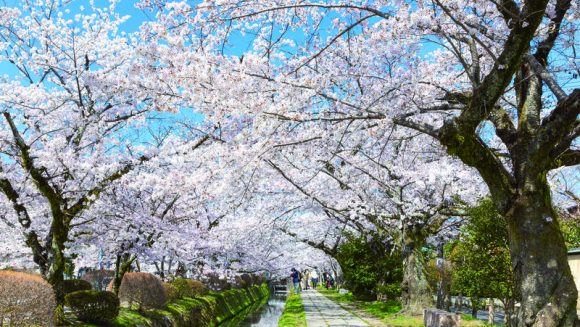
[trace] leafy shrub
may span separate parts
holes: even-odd
[[[401,284],[399,283],[389,283],[391,284],[381,285],[376,287],[376,290],[378,294],[382,294],[386,296],[387,299],[396,299],[400,297],[401,295]]]
[[[93,289],[102,291],[106,290],[107,286],[111,281],[114,278],[115,272],[112,270],[99,269],[101,270],[95,270],[87,272],[81,279],[87,281],[92,285]]]
[[[71,280],[64,280],[64,293],[67,294],[78,291],[92,290],[92,285],[88,281],[77,279],[73,279]]]
[[[168,301],[172,302],[176,300],[181,299],[181,297],[179,297],[179,294],[176,286],[175,286],[171,283],[167,282],[163,282],[163,288],[164,286],[166,296]]]
[[[121,283],[118,294],[119,299],[123,303],[128,303],[129,307],[133,307],[133,304],[138,304],[138,309],[149,308],[162,308],[167,301],[167,296],[165,287],[163,286],[163,282],[157,277],[149,273],[141,272],[130,272],[125,274]],[[112,285],[110,282],[108,289],[112,289]]]
[[[111,321],[118,315],[119,311],[120,301],[114,293],[105,291],[82,290],[70,293],[65,296],[65,303],[77,317],[80,320],[84,322],[95,323],[105,323]]]
[[[456,294],[477,298],[482,297],[508,298],[512,296],[514,284],[512,277],[512,267],[508,241],[507,222],[497,211],[491,199],[484,199],[476,206],[469,209],[469,219],[466,225],[461,229],[461,238],[449,243],[447,247],[447,255],[452,265],[452,291]]]
[[[18,272],[10,271],[0,271],[0,316],[3,320],[0,324],[6,323],[13,326],[26,326],[37,325],[44,326],[53,324],[56,305],[55,295],[50,284],[43,280],[40,276]]]
[[[192,286],[193,281],[185,278],[177,278],[170,283],[174,288],[175,295],[178,299],[186,297],[192,297],[194,296],[193,291],[193,284]]]
[[[196,296],[201,297],[207,295],[209,292],[208,288],[200,281],[196,280],[191,280],[191,285],[193,289],[193,296]]]
[[[352,292],[355,298],[361,300],[372,300],[376,299],[377,293],[382,293],[376,287],[380,285],[401,284],[403,274],[401,254],[399,251],[392,251],[392,244],[382,239],[377,235],[357,236],[350,234],[346,234],[346,242],[340,245],[336,258],[343,269],[345,285],[348,290]]]
[[[169,283],[164,283],[167,295],[170,300],[180,299],[188,297],[204,296],[208,294],[208,289],[202,282],[195,280],[183,278],[177,278]]]

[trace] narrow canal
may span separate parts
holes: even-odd
[[[286,298],[286,296],[282,295],[273,295],[269,298],[268,302],[249,315],[245,320],[238,324],[238,327],[273,327],[278,326],[278,322],[284,310]]]

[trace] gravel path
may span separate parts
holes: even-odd
[[[331,326],[340,327],[345,326],[368,327],[369,325],[357,317],[342,308],[315,290],[306,290],[302,292],[301,296],[306,315],[307,327],[324,327]]]

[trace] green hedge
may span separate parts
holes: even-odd
[[[116,318],[119,312],[119,300],[114,293],[105,291],[98,291],[86,290],[84,291],[78,291],[70,293],[65,296],[65,303],[77,317],[80,321],[98,323],[106,323]]]
[[[63,287],[65,295],[66,294],[79,291],[87,291],[92,289],[92,286],[90,282],[84,280],[76,279],[73,279],[69,280],[64,280]]]
[[[266,284],[259,285],[261,286],[256,285],[246,289],[232,289],[222,292],[211,292],[206,296],[194,298],[185,298],[173,301],[167,305],[164,309],[150,310],[140,313],[122,308],[119,316],[109,325],[116,326],[122,326],[163,327],[167,326],[184,327],[216,326],[223,323],[239,318],[256,307],[262,304],[268,299],[270,292]]]

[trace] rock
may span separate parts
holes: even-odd
[[[339,289],[339,294],[348,294],[349,292],[348,290],[344,289],[340,288],[342,289]]]
[[[424,323],[426,327],[460,327],[460,315],[453,313],[437,309],[424,309]]]

